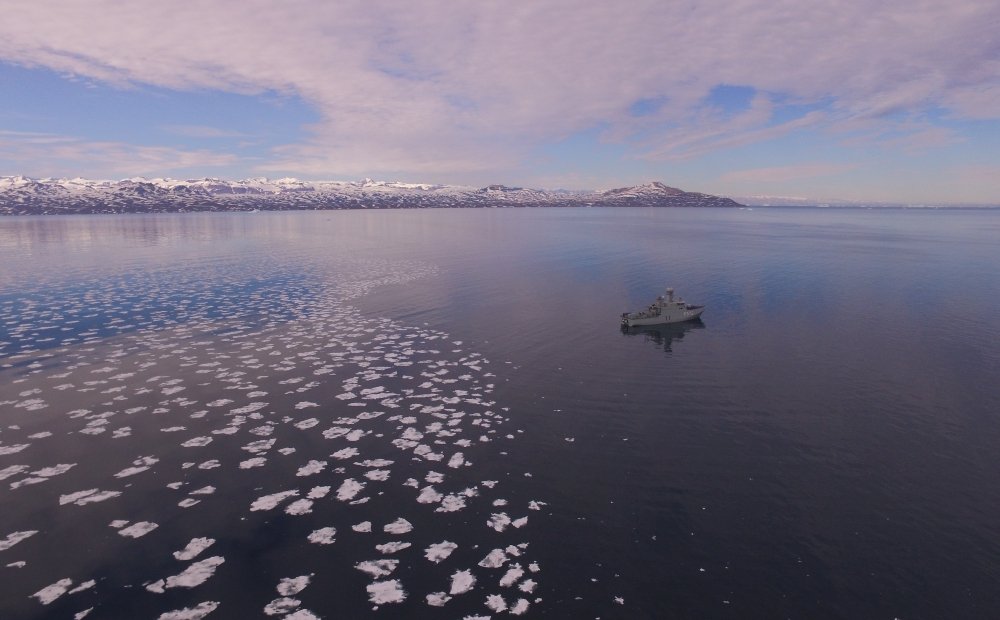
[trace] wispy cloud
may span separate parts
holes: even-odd
[[[179,135],[197,138],[224,138],[249,137],[245,133],[208,126],[198,125],[166,125],[162,127],[167,132]]]
[[[266,166],[316,172],[349,171],[502,169],[527,158],[537,145],[602,125],[635,156],[657,159],[693,158],[712,151],[766,140],[843,119],[868,119],[876,130],[901,110],[942,108],[955,117],[1000,118],[1000,53],[993,30],[1000,21],[1000,4],[992,0],[898,0],[825,3],[747,0],[689,3],[636,0],[625,5],[558,0],[516,4],[497,1],[462,3],[440,0],[411,3],[370,1],[273,3],[268,0],[221,0],[199,3],[196,16],[165,2],[94,0],[90,2],[6,0],[0,28],[0,59],[118,85],[149,84],[172,89],[211,89],[250,94],[271,92],[297,95],[314,107],[320,118],[306,141],[286,144]],[[751,108],[729,119],[705,108],[706,96],[719,84],[747,85],[762,94]],[[811,111],[793,119],[776,114],[783,100],[829,103],[829,111]],[[633,105],[656,100],[656,109],[636,116]]]
[[[858,164],[813,163],[784,166],[749,169],[732,171],[723,175],[721,180],[729,182],[780,183],[818,177],[837,175],[857,168]]]
[[[109,173],[126,176],[139,175],[157,175],[169,171],[210,168],[233,165],[238,159],[233,155],[205,150],[188,150],[159,146],[147,146],[108,141],[89,141],[69,136],[39,133],[7,131],[0,130],[0,162],[16,162],[18,171],[30,174],[37,170],[46,174],[75,176],[79,174],[94,174],[99,177]]]

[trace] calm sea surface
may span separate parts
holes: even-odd
[[[564,209],[365,211],[0,218],[0,618],[448,618],[508,616],[563,618],[999,618],[1000,597],[1000,211],[757,209]],[[617,316],[649,304],[667,286],[707,308],[700,322],[629,333],[620,330]]]

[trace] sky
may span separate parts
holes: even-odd
[[[687,190],[738,196],[761,195],[919,203],[949,202],[1000,203],[1000,3],[995,0],[668,0],[612,2],[539,0],[525,2],[260,0],[152,1],[3,0],[0,12],[0,175],[116,179],[136,176],[186,178],[295,177],[310,180],[375,179],[471,185],[495,183],[541,188],[604,189],[658,180]]]

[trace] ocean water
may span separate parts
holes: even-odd
[[[755,209],[564,209],[365,211],[0,219],[0,603],[0,618],[502,618],[1000,618],[1000,210]],[[700,322],[623,333],[617,316],[646,305],[667,287],[707,308]]]

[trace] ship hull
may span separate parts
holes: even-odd
[[[657,316],[651,317],[637,317],[623,316],[621,321],[622,325],[627,327],[670,324],[694,320],[699,318],[704,310],[704,306],[674,311],[664,312]]]

